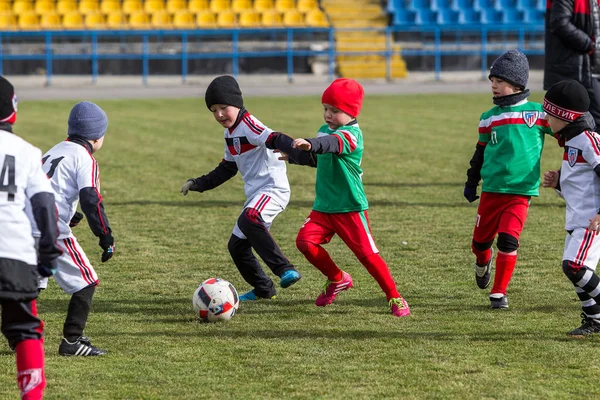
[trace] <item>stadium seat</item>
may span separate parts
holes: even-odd
[[[232,28],[237,26],[237,20],[235,14],[230,10],[225,10],[221,12],[220,12],[217,17],[217,25],[218,27],[227,28]]]
[[[435,24],[437,20],[437,12],[429,9],[423,9],[425,8],[421,9],[417,9],[416,11],[415,24],[420,25],[428,25]]]
[[[95,0],[80,0],[78,8],[79,12],[85,15],[85,14],[96,13],[100,11],[100,7],[99,3]]]
[[[12,7],[10,2],[0,2],[0,13],[12,13]]]
[[[438,10],[437,19],[437,23],[441,25],[451,25],[456,24],[458,23],[459,13],[458,11],[448,8],[444,8],[446,9],[442,9]]]
[[[429,0],[410,0],[409,2],[410,6],[409,7],[414,10],[418,10],[422,9],[431,10],[431,1]]]
[[[537,9],[525,9],[527,10],[523,10],[523,23],[528,24],[537,24],[544,23],[545,19],[545,12]]]
[[[547,1],[545,0],[538,0],[536,6],[536,8],[537,10],[545,12],[547,7]]]
[[[106,22],[106,26],[111,29],[117,29],[117,30],[126,28],[127,27],[126,18],[125,14],[121,12],[112,12],[108,14],[107,13]]]
[[[296,10],[289,10],[284,13],[283,18],[283,22],[284,26],[289,27],[304,27],[305,25],[304,18],[303,14]]]
[[[63,17],[63,28],[68,29],[82,29],[84,24],[83,15],[78,11],[73,11],[66,13]]]
[[[103,0],[100,4],[100,9],[102,13],[107,14],[115,12],[120,12],[121,10],[121,2],[117,0]]]
[[[138,11],[131,14],[129,18],[128,24],[130,28],[135,29],[150,29],[150,20],[149,16],[146,12],[142,11]]]
[[[415,11],[406,9],[398,9],[393,16],[393,25],[398,26],[412,25],[415,21],[416,15]]]
[[[41,15],[40,26],[42,29],[53,30],[57,29],[62,28],[62,23],[61,18],[59,14],[55,12],[50,12]]]
[[[456,10],[460,12],[463,11],[470,10],[474,8],[474,0],[451,0],[451,8]]]
[[[84,20],[85,27],[88,29],[92,29],[96,30],[105,29],[106,25],[105,16],[99,12],[94,13],[89,13],[85,15]]]
[[[127,14],[131,14],[137,12],[143,11],[143,5],[142,1],[138,0],[124,0],[122,5],[122,9],[123,13]]]
[[[38,14],[34,11],[29,11],[31,12],[26,12],[19,14],[18,19],[18,25],[19,29],[24,30],[40,30],[40,23]]]
[[[255,0],[254,5],[254,9],[258,11],[263,11],[270,10],[274,8],[274,1],[272,0]]]
[[[262,12],[261,18],[261,22],[264,27],[281,27],[283,24],[282,16],[281,13],[275,10],[267,10]]]
[[[480,11],[487,9],[491,9],[494,8],[494,0],[474,0],[473,5],[473,9]]]
[[[296,10],[296,7],[295,0],[275,0],[275,8],[276,10],[281,12],[285,12],[289,10]]]
[[[163,29],[171,29],[172,25],[171,14],[165,10],[157,11],[151,14],[151,18],[150,21],[152,28]]]
[[[329,22],[326,15],[319,9],[313,9],[306,13],[305,18],[305,22],[307,26],[316,27],[329,27]]]
[[[173,19],[173,27],[177,29],[196,29],[196,18],[195,14],[187,10],[183,10],[178,12],[174,14]]]
[[[170,13],[174,14],[181,11],[187,11],[187,5],[185,0],[167,0],[166,7],[167,11]]]
[[[230,8],[230,1],[228,0],[211,0],[210,3],[210,8],[213,12],[218,13],[222,11],[229,10]]]
[[[34,7],[32,2],[28,0],[16,0],[13,4],[12,8],[14,13],[14,14],[18,15],[22,13],[31,12],[29,11],[34,11]]]
[[[195,13],[198,12],[202,11],[209,10],[209,5],[208,0],[190,0],[188,4],[188,10]]]
[[[16,18],[15,14],[9,13],[4,13],[0,14],[0,30],[5,31],[12,30],[16,30],[18,27]]]
[[[516,7],[517,0],[497,0],[495,3],[495,8],[501,11],[509,10],[511,9],[515,9]]]
[[[232,0],[231,3],[231,10],[235,12],[239,13],[253,9],[252,1],[250,0]]]
[[[404,0],[388,0],[387,3],[386,10],[388,13],[393,15],[397,10],[405,10],[406,8],[406,1]]]
[[[37,0],[35,3],[34,8],[35,12],[40,15],[51,13],[55,12],[56,8],[54,1],[50,0]]]
[[[144,3],[144,11],[149,14],[151,14],[156,13],[156,12],[165,10],[165,4],[163,0],[145,0]]]
[[[240,13],[239,18],[239,26],[242,27],[259,27],[261,26],[261,22],[260,13],[252,10],[253,11],[247,11]]]
[[[196,15],[196,23],[198,27],[203,28],[216,28],[216,23],[217,23],[215,14],[211,11],[210,10],[207,10],[199,12]]]
[[[473,9],[465,9],[459,11],[459,15],[458,22],[460,24],[467,25],[480,24],[481,14],[480,12]]]
[[[481,16],[480,23],[490,25],[495,24],[499,24],[501,21],[502,17],[501,12],[493,8],[488,8],[490,9],[482,9],[481,12]]]
[[[516,8],[521,9],[519,10],[537,9],[537,0],[516,0]]]
[[[76,2],[72,0],[59,0],[56,5],[56,10],[58,14],[64,15],[71,12],[76,11],[78,10],[78,6]]]
[[[452,8],[451,7],[451,0],[432,0],[431,3],[431,9],[435,11],[443,10]]]
[[[298,0],[297,7],[298,11],[303,12],[307,12],[312,10],[319,9],[319,5],[317,0]]]
[[[502,11],[502,23],[507,24],[519,24],[523,22],[523,11],[515,9],[506,9]]]

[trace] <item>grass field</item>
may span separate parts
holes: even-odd
[[[412,317],[399,319],[390,316],[382,291],[344,245],[337,239],[327,246],[334,259],[354,277],[355,288],[339,296],[335,304],[323,309],[313,303],[325,280],[295,248],[295,234],[310,211],[314,195],[314,170],[294,165],[288,168],[293,197],[286,211],[276,219],[271,232],[304,277],[293,287],[279,291],[277,300],[242,304],[238,315],[227,324],[202,324],[192,314],[191,296],[200,281],[215,275],[230,280],[241,293],[249,289],[228,257],[227,242],[245,196],[239,175],[216,190],[184,197],[178,191],[187,178],[204,174],[216,166],[223,154],[222,131],[206,109],[203,99],[114,101],[99,101],[111,119],[104,147],[96,156],[101,168],[102,193],[117,243],[117,253],[109,263],[100,264],[101,249],[85,223],[74,230],[101,278],[86,333],[110,355],[100,358],[66,358],[56,355],[69,298],[53,281],[39,300],[39,312],[46,324],[47,399],[461,399],[600,398],[597,382],[600,369],[595,359],[600,341],[596,338],[579,341],[566,338],[566,332],[580,325],[580,305],[561,268],[565,209],[562,200],[547,188],[532,203],[509,296],[509,311],[489,310],[488,293],[475,287],[470,244],[477,203],[469,204],[462,196],[465,173],[476,143],[478,115],[491,106],[491,94],[372,96],[367,94],[360,123],[365,135],[364,181],[371,208],[369,212],[376,241],[412,311]],[[246,107],[267,125],[295,137],[312,136],[323,120],[319,96],[301,98],[247,98]],[[67,116],[73,102],[22,102],[16,132],[45,151],[65,137]],[[0,346],[0,399],[18,399],[14,376],[14,357],[4,340]],[[541,169],[558,168],[562,156],[553,139],[547,141]]]

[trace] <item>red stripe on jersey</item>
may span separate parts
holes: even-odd
[[[589,131],[584,131],[585,134],[588,138],[589,139],[596,154],[596,155],[600,155],[600,143],[597,136],[593,134]]]
[[[252,150],[257,147],[257,146],[250,144],[242,144],[241,147],[241,151],[242,152],[238,153],[234,146],[228,146],[228,148],[229,152],[233,155],[239,155],[251,150]]]
[[[582,14],[589,15],[590,13],[590,6],[588,1],[586,0],[575,0],[573,6],[573,13],[576,14]]]
[[[262,194],[258,201],[254,204],[253,208],[259,211],[260,213],[261,209],[261,205],[262,203],[265,199],[265,197],[269,197],[265,194]]]
[[[263,202],[259,207],[261,207],[257,210],[262,213],[262,212],[270,200],[271,198],[268,196],[267,195]]]
[[[71,242],[71,238],[67,238],[63,240],[70,255],[72,259],[75,264],[80,270],[81,274],[85,281],[87,283],[91,285],[93,283],[91,278],[81,259],[79,254],[75,254],[76,250]]]
[[[249,115],[243,118],[243,122],[247,125],[250,130],[259,135],[263,132],[265,128],[255,123],[251,119]]]
[[[486,146],[487,144],[487,142],[478,141],[477,144],[482,146]]]
[[[349,143],[350,148],[350,152],[354,151],[356,149],[356,145],[353,140],[353,136],[347,131],[340,130],[339,132],[343,134],[343,135]]]
[[[584,159],[582,155],[578,155],[576,161],[576,163],[586,163],[586,160]],[[563,161],[568,161],[568,156],[567,152],[564,152],[563,155]]]
[[[479,127],[479,134],[489,134],[493,128],[500,126],[511,124],[527,125],[523,118],[506,118],[504,119],[496,120],[492,122],[489,126]],[[538,118],[533,126],[538,126],[547,127],[549,126],[547,121],[543,119]]]

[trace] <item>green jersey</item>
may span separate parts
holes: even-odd
[[[482,186],[482,191],[486,192],[516,194],[530,196],[538,196],[540,179],[540,160],[546,134],[553,135],[545,116],[541,104],[525,100],[513,105],[504,107],[496,106],[481,115],[479,126],[479,142],[485,145],[483,166],[481,170]]]
[[[340,127],[336,130],[332,130],[325,124],[319,128],[318,137],[329,135],[335,135],[339,141],[340,147],[340,153],[329,153],[317,154],[317,169],[315,190],[316,194],[313,210],[325,213],[341,213],[357,211],[362,211],[368,209],[368,203],[362,181],[362,173],[361,164],[363,152],[363,136],[358,124]]]

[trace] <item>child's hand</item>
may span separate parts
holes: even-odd
[[[559,172],[555,170],[551,170],[544,173],[543,180],[543,187],[546,187],[555,188],[558,186],[559,176]]]
[[[588,230],[592,231],[596,231],[598,234],[600,231],[600,215],[597,215],[590,219],[590,224],[588,228]]]
[[[294,142],[293,146],[294,148],[298,148],[305,151],[309,151],[311,150],[311,146],[310,142],[306,141],[305,139],[299,138],[300,139],[295,139]]]
[[[289,160],[289,156],[285,153],[280,150],[276,149],[274,149],[273,151],[274,153],[278,153],[280,154],[280,158],[279,156],[278,160],[287,161]]]

